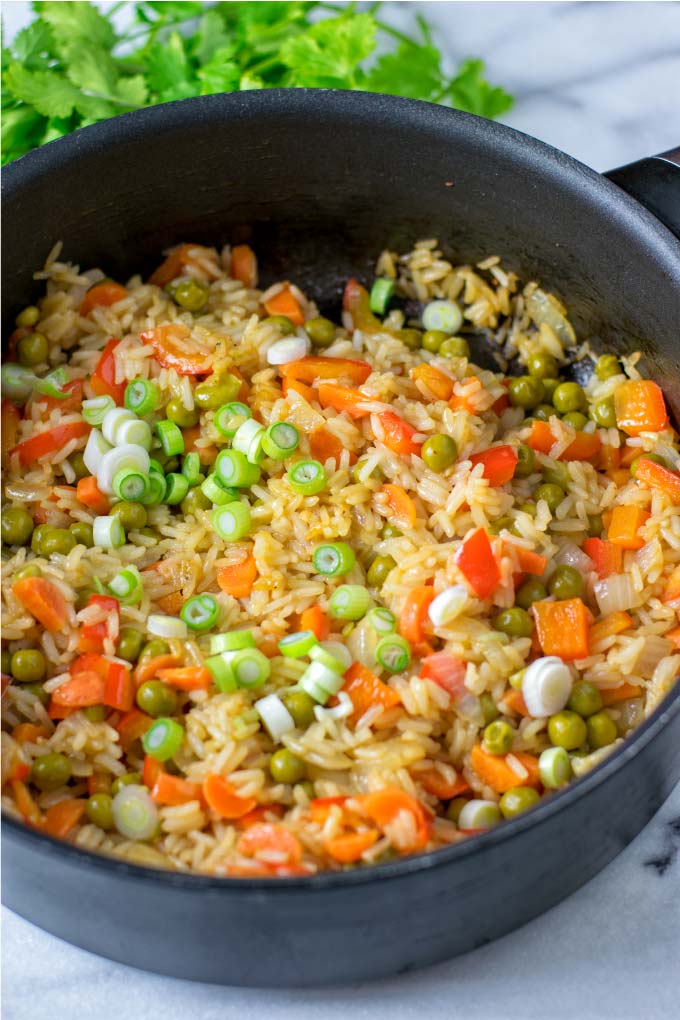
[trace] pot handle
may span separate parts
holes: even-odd
[[[605,176],[628,193],[643,205],[659,219],[680,239],[680,147],[657,155],[645,158],[607,172]]]

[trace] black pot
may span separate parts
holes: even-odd
[[[99,265],[118,278],[153,265],[162,249],[177,241],[250,241],[258,251],[266,279],[293,278],[328,311],[337,305],[345,278],[368,270],[384,245],[405,249],[421,236],[436,236],[462,260],[497,254],[525,279],[537,277],[564,300],[580,337],[597,337],[601,349],[645,352],[644,370],[663,383],[671,407],[680,412],[680,243],[658,219],[611,182],[553,149],[510,129],[435,106],[366,94],[295,90],[212,96],[146,110],[91,127],[30,154],[4,170],[4,300],[10,314],[36,296],[31,276],[57,238],[65,241],[65,256],[86,266]],[[361,981],[442,960],[495,939],[552,906],[588,880],[620,851],[650,819],[680,775],[680,685],[658,710],[599,768],[520,818],[462,844],[367,870],[282,880],[222,879],[152,870],[93,855],[7,820],[4,826],[4,903],[39,926],[89,950],[132,965],[184,978],[243,985],[305,985]],[[652,161],[652,206],[672,227],[680,220],[680,173],[668,159]]]

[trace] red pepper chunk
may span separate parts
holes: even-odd
[[[395,453],[402,455],[421,455],[422,443],[412,440],[417,430],[393,412],[385,411],[376,415],[382,427],[383,435],[378,437],[388,449]]]
[[[116,710],[124,712],[130,712],[134,706],[135,692],[131,671],[121,663],[109,662],[102,703]]]
[[[116,383],[115,349],[121,341],[112,337],[107,343],[101,355],[90,381],[93,392],[99,396],[107,395],[112,397],[117,405],[122,405],[127,382]]]
[[[483,528],[479,528],[465,539],[455,558],[456,563],[477,596],[481,599],[487,599],[496,588],[502,576],[488,537]]]
[[[50,454],[57,452],[72,440],[81,438],[89,434],[91,426],[84,422],[71,422],[37,434],[13,447],[9,452],[10,456],[17,454],[22,465],[28,465]]]
[[[518,458],[515,448],[509,445],[502,445],[473,455],[469,458],[474,467],[480,463],[484,466],[483,477],[488,480],[493,487],[504,485],[513,478]]]
[[[78,642],[78,651],[82,653],[102,653],[104,649],[104,642],[109,633],[109,623],[105,620],[95,624],[84,624],[80,630]],[[88,606],[96,605],[106,612],[109,617],[113,619],[114,623],[110,629],[112,640],[116,641],[118,637],[120,612],[118,600],[109,596],[94,594],[89,597]]]

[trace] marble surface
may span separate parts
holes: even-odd
[[[422,1017],[474,1020],[566,1020],[575,1016],[582,1020],[654,1020],[678,1015],[677,983],[680,955],[680,786],[641,835],[603,873],[558,907],[498,942],[446,964],[400,978],[367,985],[316,991],[259,991],[199,985],[149,975],[88,955],[46,934],[4,909],[2,918],[3,1010],[4,1020],[112,1020],[124,1011],[128,1020],[184,1020],[188,1014],[202,1020],[235,1020],[248,1012],[255,1020],[364,1020],[409,1020]],[[489,77],[512,91],[518,100],[505,122],[565,150],[600,171],[679,144],[680,3],[449,3],[387,4],[395,23],[406,21],[417,7],[439,30],[440,42],[452,59],[478,54],[487,61]],[[2,14],[9,35],[28,20],[28,3],[4,3]]]

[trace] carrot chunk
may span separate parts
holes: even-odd
[[[208,776],[203,784],[203,795],[207,803],[217,814],[226,819],[238,819],[251,811],[257,806],[257,800],[253,797],[242,797],[238,795],[233,785],[221,775],[213,773]]]
[[[645,544],[644,539],[637,533],[649,518],[649,513],[638,506],[630,505],[614,506],[607,534],[609,542],[619,546],[623,549],[635,550],[640,548]]]
[[[566,661],[584,658],[589,654],[589,612],[580,597],[556,602],[540,601],[533,603],[533,610],[535,615],[537,638],[545,655],[555,655]]]
[[[658,432],[668,427],[668,415],[662,391],[656,383],[650,380],[632,380],[624,383],[615,390],[614,402],[617,426],[628,435],[637,436],[644,432]]]
[[[512,788],[520,786],[527,786],[538,787],[540,783],[537,757],[526,752],[515,752],[511,755],[494,755],[487,752],[481,744],[475,744],[471,752],[471,766],[484,784],[492,788],[496,793],[501,794]],[[527,774],[524,778],[516,772],[508,761],[508,757],[515,758],[525,770]]]
[[[399,633],[414,645],[424,639],[424,628],[429,607],[434,598],[434,589],[432,585],[415,586],[407,595],[399,616]]]
[[[674,504],[680,506],[680,474],[650,460],[642,456],[638,462],[635,475],[635,480],[651,488],[660,490],[667,494]]]
[[[378,839],[378,832],[374,830],[366,830],[360,832],[343,834],[327,840],[324,844],[325,851],[338,862],[346,864],[358,861],[366,850],[370,848]]]
[[[85,814],[86,806],[86,799],[70,799],[61,801],[47,809],[44,822],[44,830],[50,835],[56,838],[66,839],[75,826],[79,824]]]
[[[257,258],[250,245],[234,245],[231,251],[231,258],[230,273],[232,277],[242,283],[248,288],[252,288],[256,286],[258,269]]]
[[[354,662],[345,673],[345,682],[342,689],[348,694],[354,707],[352,719],[355,724],[369,708],[379,705],[385,710],[400,703],[399,694],[377,677],[370,669],[358,662]]]
[[[288,286],[264,302],[264,306],[269,316],[286,316],[295,326],[302,326],[304,323],[304,315],[299,303]]]
[[[384,484],[381,488],[381,492],[386,494],[387,498],[387,504],[391,512],[392,516],[400,526],[411,529],[415,526],[417,517],[415,504],[413,500],[401,486],[394,484]]]
[[[80,306],[79,314],[85,317],[89,315],[95,307],[108,307],[127,297],[129,293],[125,287],[115,282],[102,282],[91,287],[87,292]]]
[[[218,569],[217,581],[220,589],[235,598],[242,598],[247,597],[251,594],[255,581],[259,575],[254,555],[250,552],[244,561]]]
[[[16,581],[12,587],[13,592],[28,612],[50,633],[54,633],[63,629],[68,617],[68,609],[66,601],[58,588],[53,582],[41,577],[27,577]]]

